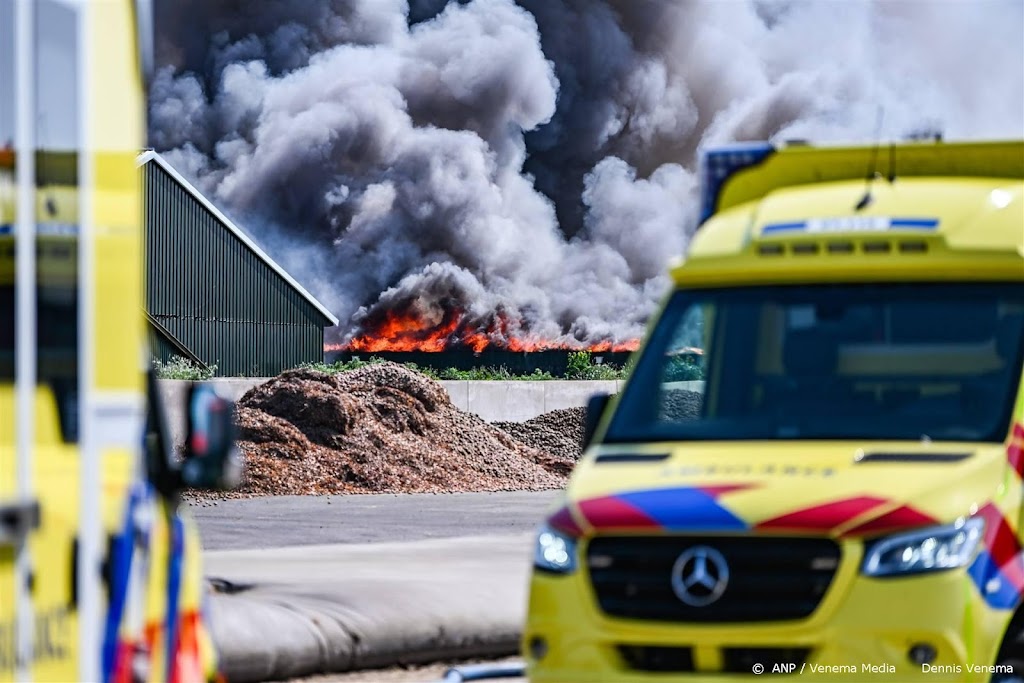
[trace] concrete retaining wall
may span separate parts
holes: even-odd
[[[524,421],[553,410],[574,407],[585,406],[589,397],[600,392],[614,394],[620,390],[623,381],[585,381],[563,380],[531,381],[460,381],[441,381],[456,408],[477,414],[486,421]],[[184,443],[185,417],[185,400],[191,382],[179,380],[159,380],[158,384],[175,444]],[[249,389],[266,381],[266,378],[225,378],[210,380],[224,397],[238,400]],[[680,382],[672,385],[697,390],[704,382]]]
[[[614,380],[601,381],[548,380],[544,381],[445,381],[441,382],[448,392],[453,404],[461,410],[474,413],[488,421],[524,421],[553,410],[587,405],[588,398],[597,393],[617,394],[623,382]]]

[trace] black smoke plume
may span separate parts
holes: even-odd
[[[150,143],[253,234],[290,271],[341,318],[334,340],[351,339],[373,312],[414,301],[424,310],[458,306],[469,326],[501,312],[521,334],[573,343],[634,339],[667,285],[668,262],[684,253],[695,223],[696,155],[700,146],[737,140],[801,138],[819,142],[872,140],[881,107],[884,139],[938,127],[948,139],[1024,135],[1024,6],[1017,0],[871,2],[675,0],[391,0],[251,1],[164,0],[157,5],[158,71],[150,92]]]

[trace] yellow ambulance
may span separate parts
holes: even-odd
[[[231,406],[202,388],[189,397],[190,437],[183,460],[171,450],[149,367],[143,318],[142,192],[135,159],[144,142],[145,76],[152,46],[151,9],[145,1],[18,0],[0,3],[0,681],[203,681],[216,677],[215,658],[202,608],[203,587],[196,530],[179,514],[180,492],[186,485],[217,487],[237,472],[231,438]]]
[[[710,150],[701,159],[702,224],[639,353],[636,369],[619,396],[594,398],[588,412],[588,448],[537,538],[523,647],[532,683],[795,680],[806,681],[1024,681],[1024,562],[1022,556],[1024,445],[1024,142],[918,142],[859,147],[824,147],[751,143]]]

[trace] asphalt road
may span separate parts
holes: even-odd
[[[472,536],[521,534],[532,531],[557,499],[561,491],[537,492],[463,493],[453,494],[392,494],[317,496],[286,496],[189,502],[191,511],[199,526],[204,548],[211,550],[260,549],[300,545],[393,542]]]
[[[484,665],[498,669],[521,664],[521,659],[517,657],[469,664],[463,663],[442,663],[419,666],[397,667],[384,669],[322,675],[288,680],[284,683],[447,683],[460,680],[444,676],[454,667],[461,667],[464,672]],[[528,683],[524,677],[507,676],[500,678],[489,678],[487,683]]]

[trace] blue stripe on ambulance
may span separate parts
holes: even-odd
[[[1009,610],[1016,606],[1020,598],[1020,593],[1009,578],[995,563],[991,555],[987,550],[982,549],[968,570],[968,574],[977,587],[981,595],[992,608]]]
[[[856,217],[841,217],[819,218],[796,221],[789,221],[766,224],[762,229],[761,234],[765,235],[784,232],[813,232],[819,234],[854,232],[883,232],[889,230],[922,230],[931,231],[938,228],[939,222],[938,218],[892,218],[873,216]],[[818,226],[818,230],[811,229]],[[879,223],[879,227],[874,226]]]
[[[748,525],[741,519],[719,504],[713,496],[697,488],[671,488],[639,491],[621,494],[617,497],[640,510],[654,520],[665,529],[671,531],[696,531],[700,530],[713,531],[739,531],[747,529]]]
[[[166,666],[166,680],[171,682],[176,660],[177,644],[179,633],[179,616],[180,594],[184,546],[184,524],[181,518],[176,515],[170,518],[171,541],[168,562],[167,603]]]

